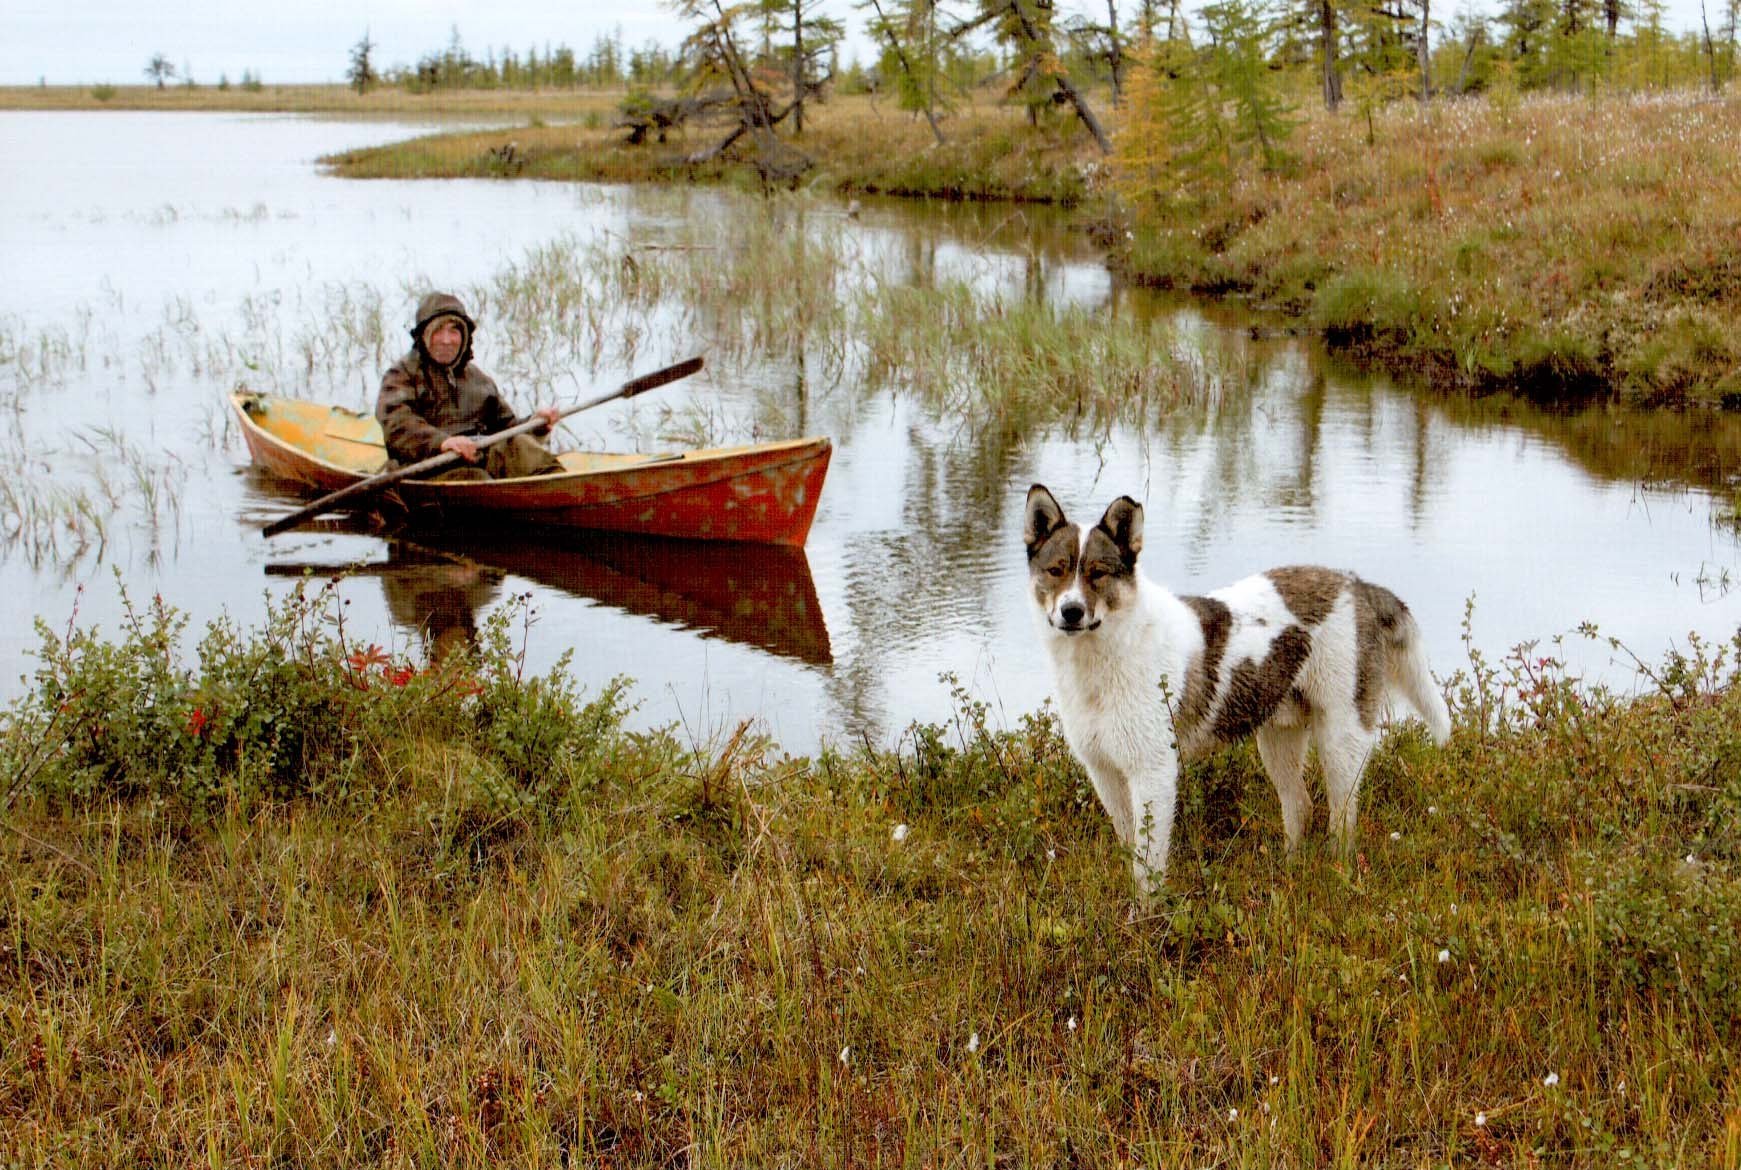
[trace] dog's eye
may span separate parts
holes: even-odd
[[[1057,579],[1061,578],[1065,575],[1065,571],[1062,566],[1054,564],[1048,567],[1046,571],[1050,577]]]
[[[1088,570],[1085,575],[1088,584],[1092,586],[1098,586],[1104,579],[1110,575],[1106,570],[1096,567]]]

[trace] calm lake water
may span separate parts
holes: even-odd
[[[1713,522],[1712,489],[1733,475],[1734,418],[1702,427],[1604,413],[1563,420],[1515,404],[1469,403],[1398,388],[1346,368],[1303,341],[1254,339],[1248,321],[1117,285],[1088,245],[1043,212],[871,202],[860,213],[806,199],[792,213],[862,261],[865,281],[958,282],[981,297],[1042,298],[1137,322],[1167,321],[1185,346],[1214,356],[1224,382],[1219,408],[1074,437],[1032,426],[997,439],[913,393],[869,386],[850,339],[815,363],[768,352],[742,328],[653,303],[585,329],[585,304],[550,306],[566,323],[550,337],[527,331],[509,290],[540,287],[542,264],[700,248],[767,212],[757,197],[716,190],[644,190],[521,182],[348,182],[324,176],[312,160],[331,151],[418,134],[428,127],[268,116],[122,113],[0,113],[1,389],[12,490],[2,498],[0,696],[20,693],[34,665],[34,620],[117,627],[123,586],[138,600],[159,592],[201,627],[223,613],[251,625],[303,570],[354,570],[342,585],[348,637],[405,652],[461,636],[514,595],[531,594],[528,666],[546,668],[567,650],[585,683],[630,675],[640,724],[678,723],[699,739],[754,716],[792,751],[864,735],[888,743],[913,720],[943,720],[952,710],[950,675],[1007,723],[1042,703],[1049,688],[1024,598],[1020,503],[1029,483],[1045,481],[1072,513],[1092,518],[1118,493],[1146,503],[1146,571],[1179,592],[1202,592],[1276,563],[1313,562],[1351,568],[1396,590],[1417,611],[1440,675],[1466,664],[1460,625],[1473,597],[1472,643],[1490,657],[1591,621],[1650,662],[1695,631],[1722,640],[1741,626],[1741,557],[1733,531]],[[252,470],[223,403],[235,384],[367,408],[383,367],[401,352],[412,303],[429,286],[485,301],[477,357],[521,406],[578,398],[697,351],[710,357],[708,373],[681,386],[579,417],[567,443],[603,447],[823,432],[837,447],[810,543],[801,555],[616,540],[393,541],[333,524],[265,541],[257,530],[294,501]],[[1602,647],[1567,639],[1579,671],[1630,686],[1631,670]]]

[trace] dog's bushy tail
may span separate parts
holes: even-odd
[[[1422,717],[1435,743],[1443,745],[1450,738],[1451,718],[1443,694],[1433,678],[1419,629],[1411,613],[1403,605],[1401,616],[1389,632],[1390,643],[1386,657],[1386,683],[1391,695],[1400,697]]]
[[[1449,711],[1443,696],[1432,676],[1418,626],[1407,606],[1390,591],[1361,581],[1357,587],[1363,594],[1382,641],[1386,699],[1392,703],[1401,700],[1421,716],[1435,742],[1441,744],[1448,740],[1451,728]]]

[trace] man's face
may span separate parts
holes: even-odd
[[[465,329],[455,317],[443,316],[432,322],[425,328],[424,337],[425,348],[434,361],[443,366],[451,365],[459,356],[465,342]]]

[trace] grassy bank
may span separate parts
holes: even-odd
[[[1132,235],[1122,251],[1122,264],[1139,279],[1219,293],[1238,293],[1307,320],[1330,340],[1398,369],[1423,372],[1437,382],[1579,401],[1613,392],[1650,405],[1741,405],[1741,265],[1734,256],[1741,215],[1741,100],[1689,92],[1656,97],[1536,97],[1389,106],[1372,115],[1310,113],[1291,142],[1298,165],[1272,175],[1249,168],[1211,192],[1131,192]]]
[[[561,676],[521,677],[512,612],[490,626],[479,659],[429,667],[342,643],[342,616],[314,589],[251,632],[214,628],[193,652],[174,613],[145,606],[113,641],[75,630],[45,635],[39,693],[5,712],[6,823],[0,844],[0,1157],[17,1166],[175,1164],[529,1165],[1014,1164],[1316,1166],[1741,1164],[1736,1072],[1741,1026],[1741,689],[1717,647],[1645,668],[1638,702],[1571,685],[1543,647],[1493,665],[1474,658],[1452,685],[1458,730],[1443,751],[1403,730],[1372,761],[1356,859],[1277,858],[1277,815],[1249,751],[1225,753],[1191,773],[1168,887],[1152,907],[1133,904],[1111,835],[1048,717],[999,730],[968,695],[951,725],[793,761],[742,728],[706,744],[624,729],[620,693],[580,696]]]
[[[878,193],[907,196],[1077,204],[1088,194],[1097,171],[1093,142],[1073,123],[1056,122],[1032,129],[1021,112],[983,96],[946,121],[948,140],[939,146],[922,117],[898,110],[889,100],[849,96],[809,108],[802,138],[781,137],[816,164],[799,181],[843,193]],[[699,163],[690,158],[709,152],[725,135],[726,128],[716,124],[686,126],[669,131],[666,141],[630,146],[607,117],[597,124],[558,127],[534,126],[481,134],[436,135],[409,142],[343,153],[326,160],[337,174],[352,178],[519,177],[577,181],[734,181],[757,185],[761,177],[739,149]]]

